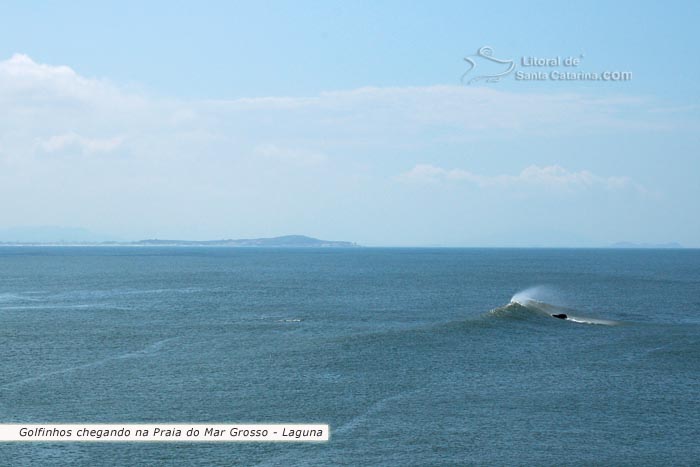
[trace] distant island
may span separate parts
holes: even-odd
[[[353,242],[323,240],[301,235],[289,235],[270,238],[240,239],[205,240],[206,241],[150,239],[127,242],[121,241],[84,242],[0,242],[0,245],[11,246],[194,246],[231,247],[258,247],[281,248],[348,248],[360,246]]]

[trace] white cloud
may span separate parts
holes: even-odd
[[[0,62],[0,199],[14,200],[3,212],[4,225],[42,224],[75,225],[122,234],[130,226],[152,226],[151,235],[165,235],[164,227],[200,226],[226,232],[227,226],[237,229],[229,234],[253,235],[260,224],[273,233],[285,233],[291,226],[315,223],[352,229],[372,221],[363,216],[375,211],[374,224],[384,223],[387,237],[409,224],[398,207],[410,204],[405,198],[412,191],[387,182],[386,175],[415,160],[416,151],[451,149],[456,152],[465,149],[464,142],[478,140],[495,146],[504,167],[528,167],[518,173],[490,175],[457,168],[447,169],[443,160],[433,159],[435,165],[418,165],[400,178],[447,183],[466,183],[481,187],[516,186],[613,189],[637,186],[628,178],[598,175],[598,165],[588,165],[589,171],[573,171],[541,161],[553,159],[547,140],[561,135],[572,137],[572,144],[597,132],[608,134],[664,128],[644,111],[653,105],[644,100],[617,96],[600,98],[589,94],[513,92],[484,87],[436,86],[380,88],[374,87],[322,93],[308,97],[269,97],[222,100],[165,99],[117,86],[107,80],[86,77],[70,67],[40,64],[23,54]],[[522,135],[530,139],[532,160],[512,162]],[[120,157],[84,157],[117,152]],[[387,220],[389,210],[395,218]]]
[[[66,105],[70,106],[83,105],[103,107],[118,104],[122,106],[143,103],[143,99],[136,95],[124,92],[107,81],[83,77],[67,66],[56,66],[37,63],[25,54],[15,54],[8,60],[0,61],[0,102],[6,105],[19,105],[25,108],[32,107],[36,109],[51,110],[50,105]]]
[[[642,190],[642,187],[632,181],[628,176],[612,176],[604,177],[585,170],[574,172],[557,165],[543,166],[532,165],[525,168],[516,175],[504,174],[490,176],[479,174],[463,169],[447,169],[428,164],[417,164],[409,171],[402,174],[397,178],[405,181],[424,182],[443,182],[450,181],[471,183],[481,187],[536,186],[565,189],[571,189],[597,187],[602,187],[608,189],[617,189],[631,187]]]
[[[25,83],[30,84],[35,80],[42,80],[46,82],[50,80],[71,80],[80,79],[74,71],[69,66],[54,66],[43,64],[39,64],[34,61],[26,54],[14,54],[9,60],[0,61],[0,75],[21,78]]]
[[[158,99],[118,87],[105,80],[83,77],[70,67],[41,64],[22,54],[16,54],[0,63],[0,147],[9,148],[1,153],[20,157],[41,140],[43,149],[50,151],[69,144],[79,145],[87,152],[107,151],[118,147],[122,141],[105,135],[119,135],[130,142],[129,149],[138,157],[175,157],[189,151],[204,138],[220,147],[198,146],[195,150],[242,156],[242,151],[266,155],[269,160],[284,159],[304,164],[317,164],[324,161],[331,145],[376,150],[380,147],[409,148],[444,141],[458,142],[472,139],[508,138],[541,133],[548,136],[572,133],[579,135],[589,131],[609,132],[620,128],[649,129],[656,124],[645,120],[635,111],[648,105],[643,100],[617,96],[601,98],[588,95],[507,92],[485,87],[438,86],[380,88],[368,87],[352,90],[327,92],[311,97],[268,97],[227,100],[194,100]],[[317,149],[323,141],[323,152]]]

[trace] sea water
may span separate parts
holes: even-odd
[[[283,249],[72,247],[1,247],[0,260],[0,423],[329,423],[331,441],[318,444],[268,443],[0,443],[0,464],[5,465],[635,465],[698,465],[700,452],[700,250],[405,249]],[[550,317],[563,312],[569,319]]]

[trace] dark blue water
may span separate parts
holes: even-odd
[[[700,453],[700,251],[406,249],[289,250],[190,248],[13,248],[0,248],[0,422],[123,422],[251,422],[330,423],[331,442],[320,444],[55,444],[0,444],[0,465],[672,465],[698,465]],[[581,322],[551,318],[551,310],[562,310]]]

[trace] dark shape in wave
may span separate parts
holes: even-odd
[[[611,325],[616,325],[620,323],[615,321],[588,317],[580,315],[577,310],[559,306],[536,300],[529,298],[520,297],[516,295],[509,304],[495,309],[490,312],[490,315],[514,319],[555,318],[582,324]]]

